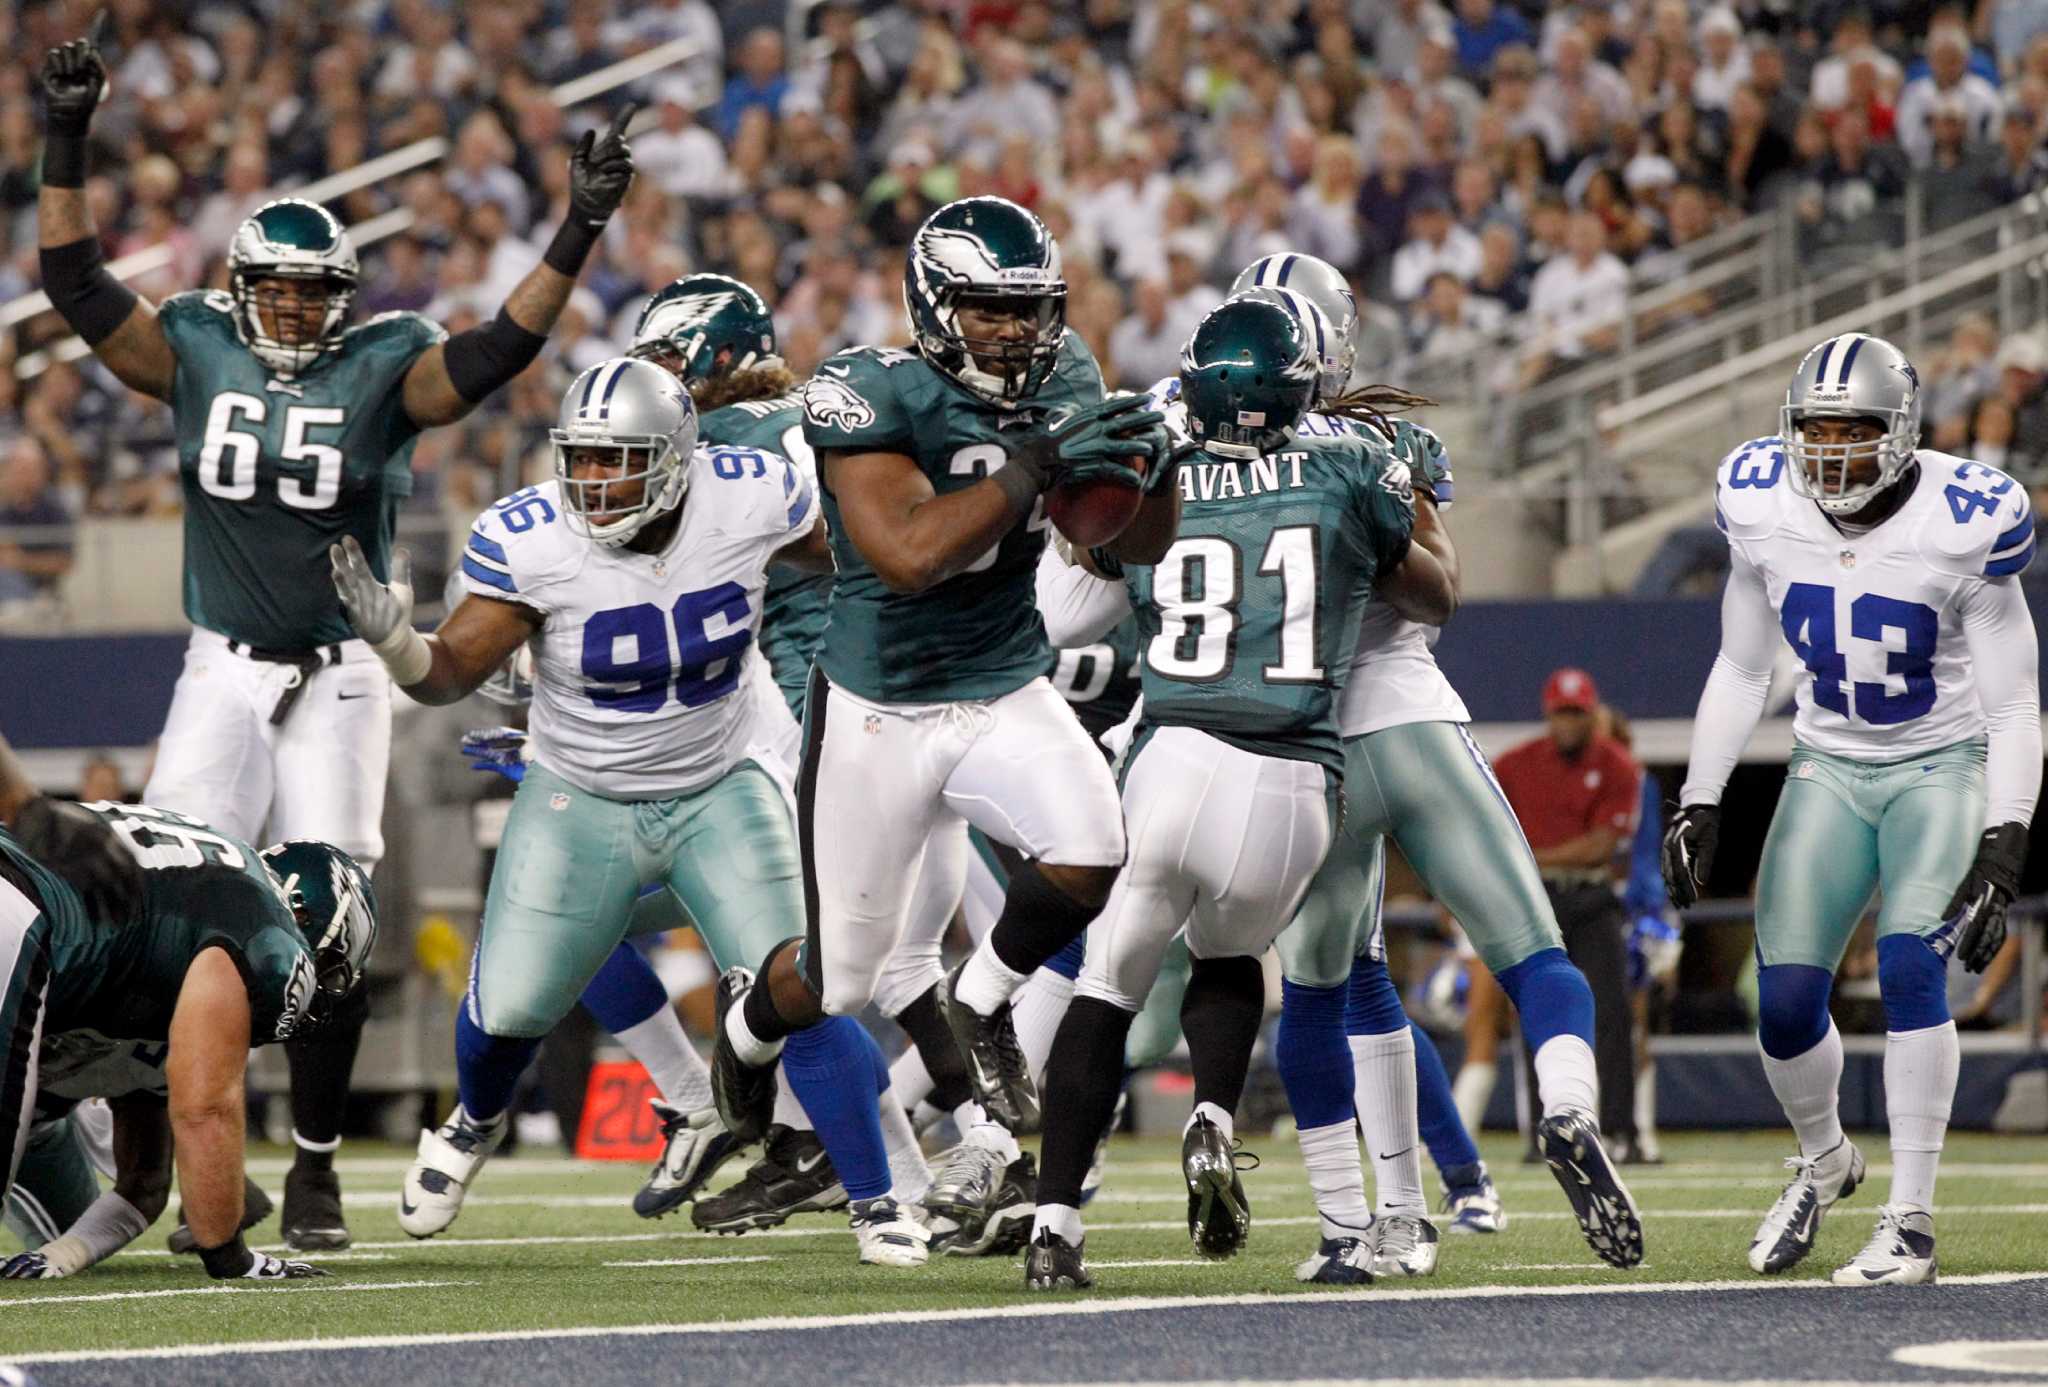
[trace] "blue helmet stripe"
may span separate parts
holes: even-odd
[[[1288,254],[1281,263],[1279,271],[1275,281],[1277,285],[1284,287],[1298,258],[1296,254]]]
[[[1841,367],[1838,381],[1839,385],[1845,388],[1849,385],[1853,365],[1862,345],[1868,338],[1859,334],[1852,340],[1845,353]]]
[[[1815,370],[1815,382],[1824,382],[1828,363],[1835,345],[1839,339],[1831,338],[1822,344],[1820,351],[1820,357]]]
[[[615,366],[599,402],[599,419],[608,420],[610,402],[622,378],[630,368],[630,362],[622,359]]]

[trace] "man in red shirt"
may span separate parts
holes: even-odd
[[[1639,806],[1642,772],[1627,750],[1597,730],[1598,693],[1590,674],[1568,666],[1554,671],[1544,686],[1542,704],[1549,732],[1504,753],[1494,763],[1497,778],[1524,831],[1552,902],[1570,960],[1585,974],[1595,997],[1594,1051],[1600,1087],[1600,1126],[1618,1160],[1634,1149],[1633,1091],[1634,1070],[1627,955],[1627,917],[1614,886],[1614,863],[1631,842]]]

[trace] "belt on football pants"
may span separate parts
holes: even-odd
[[[286,651],[252,646],[230,639],[228,643],[229,652],[260,662],[290,666],[295,672],[287,678],[269,718],[271,725],[282,725],[303,693],[312,675],[323,667],[340,664],[342,656],[341,645],[334,644],[307,651]]]

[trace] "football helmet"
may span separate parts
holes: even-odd
[[[357,253],[344,227],[322,206],[294,197],[269,201],[241,223],[231,241],[227,261],[236,328],[243,343],[271,369],[287,376],[301,371],[326,352],[338,347],[360,277]],[[318,282],[325,288],[325,305],[319,331],[308,340],[286,341],[265,328],[259,308],[258,282],[267,279],[305,279]]]
[[[624,546],[648,524],[678,506],[688,482],[688,462],[696,446],[699,424],[695,403],[677,377],[648,361],[622,357],[606,360],[578,375],[564,396],[556,427],[550,430],[556,475],[561,483],[565,522],[571,530],[603,546]],[[580,480],[572,475],[571,450],[610,449],[619,453],[621,470],[616,475]],[[616,501],[614,494],[639,482],[638,496]]]
[[[1794,373],[1781,412],[1781,434],[1790,460],[1789,481],[1793,489],[1832,515],[1853,514],[1896,483],[1912,464],[1921,433],[1922,402],[1917,372],[1901,350],[1885,340],[1859,333],[1847,333],[1828,339],[1808,352]],[[1802,438],[1801,423],[1815,418],[1872,419],[1885,429],[1878,440],[1860,443],[1811,443]],[[1876,478],[1858,485],[1850,480],[1851,465],[1875,457],[1879,468]]]
[[[651,297],[638,319],[629,355],[668,368],[687,385],[746,369],[780,364],[771,309],[759,293],[743,282],[721,274],[701,273],[677,279]]]
[[[1274,302],[1235,296],[1210,312],[1195,330],[1181,355],[1180,377],[1189,433],[1205,450],[1227,458],[1254,459],[1287,443],[1315,395],[1319,366],[1309,334],[1288,309]]]
[[[930,215],[914,236],[905,269],[904,298],[916,349],[933,368],[969,392],[999,408],[1014,409],[1028,401],[1052,374],[1065,338],[1066,289],[1058,246],[1041,221],[1025,208],[998,196],[975,196],[951,202]],[[1028,332],[1021,340],[970,339],[961,328],[958,313],[963,304],[1000,312],[1015,311],[1025,318]]]
[[[378,929],[376,898],[367,874],[352,857],[327,843],[311,840],[290,840],[262,850],[262,861],[283,892],[312,955],[314,987],[301,1028],[321,1026],[361,984]]]
[[[1358,313],[1356,299],[1345,276],[1331,264],[1314,256],[1289,252],[1265,256],[1243,269],[1231,286],[1232,297],[1257,286],[1287,289],[1308,299],[1322,312],[1332,330],[1326,344],[1317,345],[1321,370],[1317,399],[1326,401],[1342,393],[1348,387],[1355,368]]]

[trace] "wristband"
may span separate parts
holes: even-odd
[[[572,210],[554,236],[544,254],[543,263],[568,278],[575,279],[602,233],[602,227],[590,227],[577,220]]]
[[[196,1250],[209,1276],[215,1279],[239,1279],[257,1264],[255,1254],[247,1247],[241,1235],[237,1235],[228,1242],[215,1247],[201,1247]]]
[[[89,139],[86,127],[74,131],[62,128],[53,119],[46,134],[41,174],[41,185],[53,188],[82,189],[89,167]]]
[[[1029,507],[1041,492],[1042,485],[1034,470],[1025,466],[1015,465],[1013,460],[1013,465],[1003,467],[992,474],[993,478],[1009,499]]]
[[[402,687],[414,685],[426,677],[432,665],[432,651],[422,636],[409,625],[402,625],[381,641],[371,645],[371,649],[384,664],[395,681]]]

